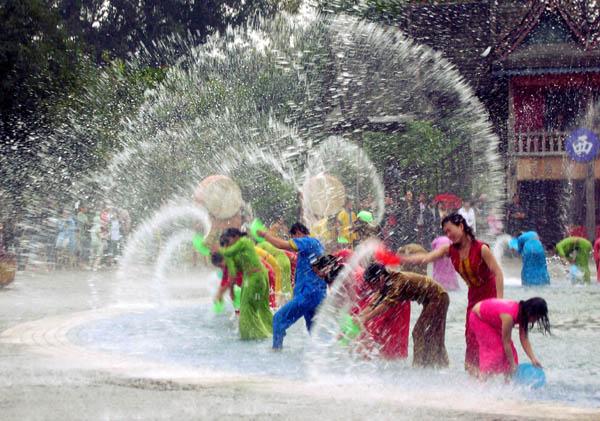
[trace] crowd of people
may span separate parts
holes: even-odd
[[[465,369],[472,375],[483,378],[493,374],[513,374],[519,360],[509,332],[518,324],[522,348],[533,364],[541,367],[528,338],[528,332],[536,323],[545,334],[550,331],[547,304],[540,296],[520,302],[504,298],[504,275],[489,246],[477,238],[477,227],[484,223],[491,224],[485,213],[485,196],[474,202],[446,197],[429,199],[422,193],[414,203],[412,193],[408,191],[400,201],[386,196],[386,210],[381,224],[376,224],[367,202],[356,210],[351,197],[340,211],[330,217],[318,219],[309,227],[298,221],[288,229],[282,218],[274,219],[268,229],[259,230],[252,235],[240,228],[227,228],[217,234],[216,243],[210,244],[212,264],[222,272],[221,283],[215,296],[215,309],[223,309],[224,298],[229,293],[239,318],[239,332],[241,340],[256,340],[272,337],[272,349],[281,351],[288,328],[302,318],[310,332],[316,313],[334,282],[345,282],[351,305],[344,322],[340,322],[339,342],[365,353],[388,359],[407,358],[410,330],[411,304],[422,304],[422,311],[412,330],[413,346],[413,365],[419,367],[446,367],[450,363],[445,344],[446,315],[451,302],[448,292],[459,288],[458,278],[464,279],[468,293],[465,321]],[[96,270],[116,264],[131,226],[128,211],[106,204],[93,210],[79,204],[75,209],[64,208],[57,214],[43,214],[38,217],[40,229],[30,231],[31,245],[27,253],[29,266],[42,265],[49,269],[68,268]],[[545,250],[536,232],[526,231],[516,236],[514,248],[523,260],[522,285],[543,285],[549,283]],[[600,258],[600,242],[593,247],[589,241],[578,237],[568,237],[556,245],[557,255],[581,267],[580,276],[589,281],[588,261],[591,250]],[[370,238],[378,238],[381,244],[368,264],[345,271],[356,246]],[[526,216],[516,199],[509,211],[508,220],[512,230]],[[429,262],[433,267],[431,278],[426,274]],[[7,262],[4,248],[1,262]]]
[[[521,345],[534,366],[542,367],[528,339],[528,331],[536,324],[545,334],[550,331],[547,303],[539,296],[522,302],[504,298],[503,274],[488,245],[476,239],[474,229],[460,213],[454,212],[444,216],[439,223],[445,240],[437,242],[430,252],[416,243],[399,245],[397,252],[390,250],[382,243],[367,266],[347,268],[354,241],[360,241],[361,222],[369,224],[368,217],[362,219],[346,207],[347,219],[338,213],[338,220],[353,222],[349,229],[341,224],[337,234],[347,238],[328,251],[319,239],[311,235],[311,230],[300,222],[294,223],[284,237],[280,221],[268,230],[256,232],[254,238],[237,228],[228,228],[221,234],[219,245],[213,245],[211,261],[224,270],[220,287],[227,286],[241,288],[239,304],[239,331],[241,339],[264,339],[272,336],[272,349],[281,350],[288,328],[303,317],[310,332],[315,315],[333,282],[344,282],[351,301],[351,309],[340,324],[339,342],[365,352],[375,351],[382,358],[406,358],[408,354],[408,336],[410,328],[410,302],[421,304],[423,309],[412,330],[413,344],[413,365],[419,367],[446,367],[450,363],[445,345],[446,314],[451,303],[447,289],[443,284],[426,275],[428,263],[444,263],[445,267],[438,267],[438,273],[450,268],[464,279],[468,289],[465,334],[465,368],[472,375],[483,378],[498,374],[510,375],[515,372],[518,361],[517,353],[512,343],[510,332],[515,325],[519,326]],[[291,270],[277,270],[274,266],[282,265],[284,258]],[[292,287],[292,295],[282,293],[284,283]],[[221,301],[224,295],[221,287],[214,300]],[[264,250],[274,258],[269,259],[257,250]],[[270,272],[281,274],[278,282]],[[276,260],[274,249],[281,252]]]
[[[131,229],[131,220],[127,211],[110,205],[105,205],[94,208],[79,204],[73,207],[65,207],[56,212],[50,211],[57,206],[47,206],[27,224],[23,223],[19,225],[20,235],[12,241],[12,254],[18,257],[20,269],[37,270],[71,269],[88,270],[97,270],[115,265],[122,251],[123,245]],[[10,250],[6,241],[0,241],[0,248],[6,252]]]
[[[385,197],[385,213],[380,226],[371,225],[369,220],[360,217],[360,213],[369,213],[368,209],[372,207],[370,203],[361,204],[365,208],[357,210],[351,198],[347,200],[343,209],[335,215],[318,219],[310,228],[312,233],[323,243],[327,250],[343,247],[359,242],[363,238],[376,235],[383,239],[390,249],[396,250],[403,244],[418,244],[428,249],[433,248],[432,244],[436,237],[443,235],[440,225],[445,216],[455,212],[461,214],[473,231],[477,233],[477,225],[485,225],[492,233],[499,234],[502,230],[502,223],[491,216],[487,211],[486,195],[481,195],[477,200],[461,199],[455,195],[447,194],[436,195],[432,198],[421,192],[415,201],[412,191],[408,191],[399,200],[390,195]]]

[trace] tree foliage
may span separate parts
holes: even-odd
[[[0,4],[0,133],[0,193],[10,202],[23,201],[22,192],[27,185],[31,190],[49,183],[68,181],[77,173],[101,162],[118,146],[116,134],[123,119],[142,104],[145,92],[161,80],[178,51],[167,57],[161,54],[165,42],[178,36],[188,37],[191,33],[195,42],[202,42],[211,34],[242,23],[256,14],[268,15],[282,9],[292,10],[300,4],[294,0],[138,0],[3,0]],[[154,60],[132,66],[127,65],[131,57],[142,51]],[[56,136],[56,131],[68,124],[78,124],[82,128],[71,135]],[[51,155],[61,163],[51,170],[43,160]],[[113,82],[114,90],[104,89]]]
[[[443,131],[436,127],[430,122],[419,120],[407,123],[406,129],[402,132],[393,134],[382,132],[366,132],[363,136],[363,146],[377,167],[380,173],[385,174],[396,182],[400,181],[406,190],[415,190],[433,194],[448,190],[466,196],[470,196],[469,185],[465,180],[448,180],[448,174],[464,173],[466,177],[470,172],[468,158],[471,154],[469,143],[455,138],[448,138]]]
[[[201,41],[214,32],[222,32],[229,26],[237,26],[256,14],[269,15],[281,9],[293,10],[298,7],[298,2],[291,1],[265,0],[248,1],[244,0],[144,0],[137,1],[123,0],[62,0],[57,3],[59,11],[70,34],[81,39],[94,50],[98,60],[117,57],[125,58],[142,44],[150,48],[156,42],[174,34],[183,35],[190,33],[197,35]]]

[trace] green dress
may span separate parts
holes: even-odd
[[[282,276],[281,287],[282,292],[291,297],[292,293],[291,280],[291,264],[289,259],[285,253],[268,242],[265,241],[257,245],[273,256],[274,256],[277,262],[280,267],[282,272]]]
[[[556,250],[561,257],[566,258],[575,251],[576,251],[575,265],[584,273],[584,283],[590,283],[589,259],[593,247],[590,241],[584,238],[578,237],[567,237],[556,244]]]
[[[232,245],[221,250],[226,262],[230,276],[234,277],[240,270],[243,275],[243,280],[239,321],[239,328],[241,339],[245,340],[262,339],[272,335],[272,315],[269,305],[269,293],[268,272],[261,262],[254,248],[254,243],[248,237],[242,237]]]

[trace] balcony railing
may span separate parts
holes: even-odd
[[[536,131],[534,132],[518,132],[514,134],[512,140],[514,147],[513,151],[516,156],[562,156],[565,152],[565,140],[568,133],[556,131]]]

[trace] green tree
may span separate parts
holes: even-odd
[[[387,186],[402,190],[412,190],[426,192],[432,195],[444,191],[449,191],[466,197],[470,196],[469,182],[463,178],[471,174],[468,157],[471,155],[469,142],[465,142],[455,138],[448,138],[443,131],[426,121],[415,121],[407,123],[405,131],[393,134],[382,132],[364,132],[363,137],[363,143],[364,147],[381,174],[392,174],[394,186]],[[464,175],[462,179],[456,178],[460,174]]]
[[[18,204],[22,198],[22,193],[30,180],[30,171],[40,163],[39,155],[44,146],[43,140],[47,134],[51,119],[47,112],[49,105],[58,97],[69,94],[71,87],[77,83],[79,62],[82,56],[80,45],[69,37],[62,24],[59,14],[43,0],[7,0],[0,3],[0,97],[0,190],[4,190],[6,197],[4,207]],[[18,213],[18,208],[14,207],[14,212]]]
[[[299,5],[298,0],[257,0],[253,1],[239,0],[142,0],[138,1],[122,0],[60,0],[57,6],[69,32],[74,36],[81,39],[94,50],[98,62],[105,58],[124,58],[144,44],[148,49],[154,49],[155,43],[174,35],[185,36],[189,33],[196,35],[202,43],[211,34],[224,31],[228,26],[238,26],[253,16],[259,14],[268,16],[280,10],[295,11]]]

